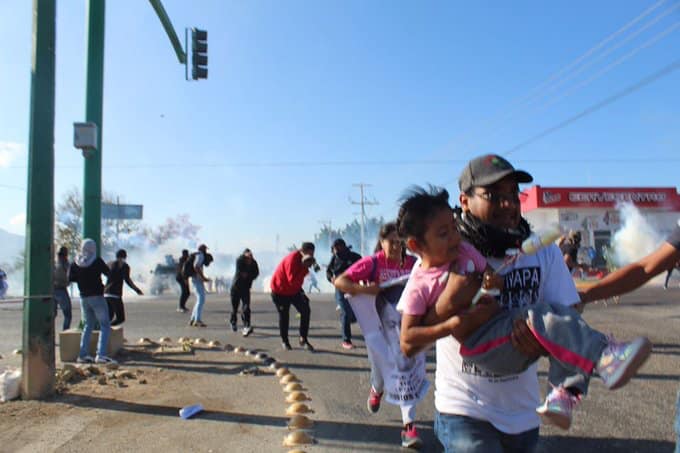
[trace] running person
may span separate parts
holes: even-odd
[[[415,262],[415,258],[404,254],[405,250],[397,232],[397,226],[393,221],[382,226],[379,233],[379,239],[373,255],[364,257],[354,263],[334,281],[334,286],[345,294],[353,295],[358,294],[378,295],[381,291],[380,284],[409,274]],[[415,426],[416,406],[412,404],[401,406],[403,428],[401,435],[402,446],[416,448],[422,445]],[[367,401],[368,410],[373,414],[379,411],[384,390],[384,380],[381,372],[375,364],[369,352],[368,357],[371,367],[369,395]],[[399,346],[397,337],[392,346],[398,350]]]
[[[126,250],[121,249],[116,252],[116,260],[108,263],[110,271],[106,285],[104,289],[104,294],[108,307],[111,326],[121,325],[125,320],[125,313],[124,304],[122,296],[123,292],[123,283],[125,283],[139,295],[143,295],[142,290],[138,288],[130,278],[130,266],[126,263],[127,255]]]

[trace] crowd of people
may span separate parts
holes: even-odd
[[[340,325],[340,347],[353,350],[352,324],[367,325],[366,310],[357,310],[356,300],[374,301],[372,311],[390,349],[396,351],[397,359],[387,362],[367,348],[371,374],[366,403],[369,413],[379,412],[391,373],[421,367],[412,376],[425,375],[424,361],[412,360],[436,344],[435,399],[435,434],[446,452],[531,452],[537,448],[541,420],[568,430],[576,407],[587,392],[590,378],[596,373],[608,389],[620,388],[632,378],[651,353],[651,342],[643,337],[620,343],[590,327],[580,315],[586,303],[630,292],[657,274],[667,271],[666,285],[673,269],[680,264],[680,223],[662,247],[638,262],[617,270],[579,294],[571,274],[577,267],[581,235],[573,231],[559,241],[528,251],[522,248],[525,241],[532,240],[532,230],[520,211],[519,185],[534,179],[499,155],[485,155],[469,160],[459,178],[459,207],[451,207],[448,191],[436,188],[410,190],[403,199],[396,220],[382,225],[374,253],[361,258],[339,237],[331,245],[332,258],[326,267],[326,278],[334,287]],[[132,282],[125,249],[117,251],[116,260],[107,264],[98,256],[95,242],[86,238],[74,263],[68,263],[68,249],[60,248],[54,270],[55,309],[64,311],[63,329],[71,325],[71,302],[66,289],[70,281],[78,283],[84,324],[78,362],[112,363],[105,350],[110,326],[124,323],[123,282],[139,294],[143,292]],[[297,344],[304,350],[315,352],[309,338],[310,300],[304,289],[305,278],[320,270],[312,242],[304,242],[280,261],[271,276],[271,300],[277,311],[280,341],[284,351],[293,349],[289,337],[290,306],[294,307],[300,318]],[[188,325],[205,328],[202,316],[206,296],[204,268],[213,261],[204,243],[193,253],[183,249],[175,276],[180,289],[178,312],[186,313],[192,284],[196,297]],[[252,284],[261,272],[251,250],[245,249],[237,259],[230,294],[232,310],[225,323],[236,333],[240,329],[245,338],[253,332],[250,304]],[[418,449],[422,444],[416,426],[417,397],[398,402],[402,416],[401,446]],[[536,362],[541,355],[549,358],[549,392],[541,400]],[[90,334],[96,325],[101,331],[94,359],[88,351]],[[385,334],[396,327],[396,337]],[[101,283],[101,275],[107,276],[106,286]]]

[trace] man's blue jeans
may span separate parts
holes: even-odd
[[[436,411],[434,432],[447,453],[532,453],[536,448],[539,437],[539,429],[537,428],[517,434],[507,434],[500,431],[489,422],[459,415],[442,414]]]
[[[107,354],[108,339],[110,334],[110,322],[108,310],[108,306],[103,296],[92,296],[90,297],[81,297],[81,311],[84,323],[84,328],[81,337],[80,350],[79,357],[83,358],[89,355],[89,347],[91,334],[94,329],[95,322],[99,322],[100,330],[97,349],[97,355],[106,356]]]
[[[54,301],[55,299],[54,311],[55,319],[57,312],[57,307],[61,308],[64,317],[63,324],[63,330],[66,330],[70,328],[72,317],[72,305],[70,297],[67,290],[63,288],[54,288]]]
[[[340,309],[341,315],[341,321],[343,340],[347,342],[351,342],[352,337],[351,332],[351,324],[356,321],[355,315],[348,301],[347,301],[343,292],[337,289],[336,288],[335,295],[336,303]]]
[[[204,283],[201,279],[197,277],[193,277],[192,279],[196,294],[197,301],[192,310],[191,320],[198,321],[202,321],[202,315],[203,307],[205,303],[206,295]]]

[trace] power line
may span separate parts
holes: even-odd
[[[533,88],[529,90],[528,94],[516,97],[509,102],[506,107],[480,120],[468,130],[479,126],[483,129],[489,126],[494,127],[504,120],[513,113],[517,111],[534,99],[544,97],[543,91],[554,83],[558,81],[572,70],[588,59],[592,55],[639,22],[661,6],[667,1],[665,0],[660,0],[614,32],[609,35],[571,62],[549,76],[542,82]],[[472,136],[469,132],[468,134],[460,134],[439,150],[449,148],[456,142],[461,142],[463,138],[467,136],[467,143]],[[660,16],[664,16],[679,5],[676,4],[668,10],[663,12]],[[651,20],[652,24],[657,22],[658,18]],[[650,25],[646,25],[642,28],[646,28]]]
[[[577,114],[572,116],[552,127],[548,128],[536,135],[516,145],[501,153],[501,154],[508,155],[544,137],[557,131],[590,114],[595,112],[608,105],[638,90],[671,73],[680,68],[680,59],[679,59],[632,85],[616,93],[589,107]]]

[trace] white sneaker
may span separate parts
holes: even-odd
[[[246,326],[248,327],[244,327],[242,331],[242,335],[245,337],[249,336],[253,331],[253,330],[252,326]]]
[[[115,360],[107,356],[101,355],[97,355],[95,361],[95,363],[102,364],[116,364],[119,363]]]
[[[91,356],[87,355],[83,357],[78,357],[76,361],[78,362],[76,363],[92,363],[94,362],[94,358]]]

